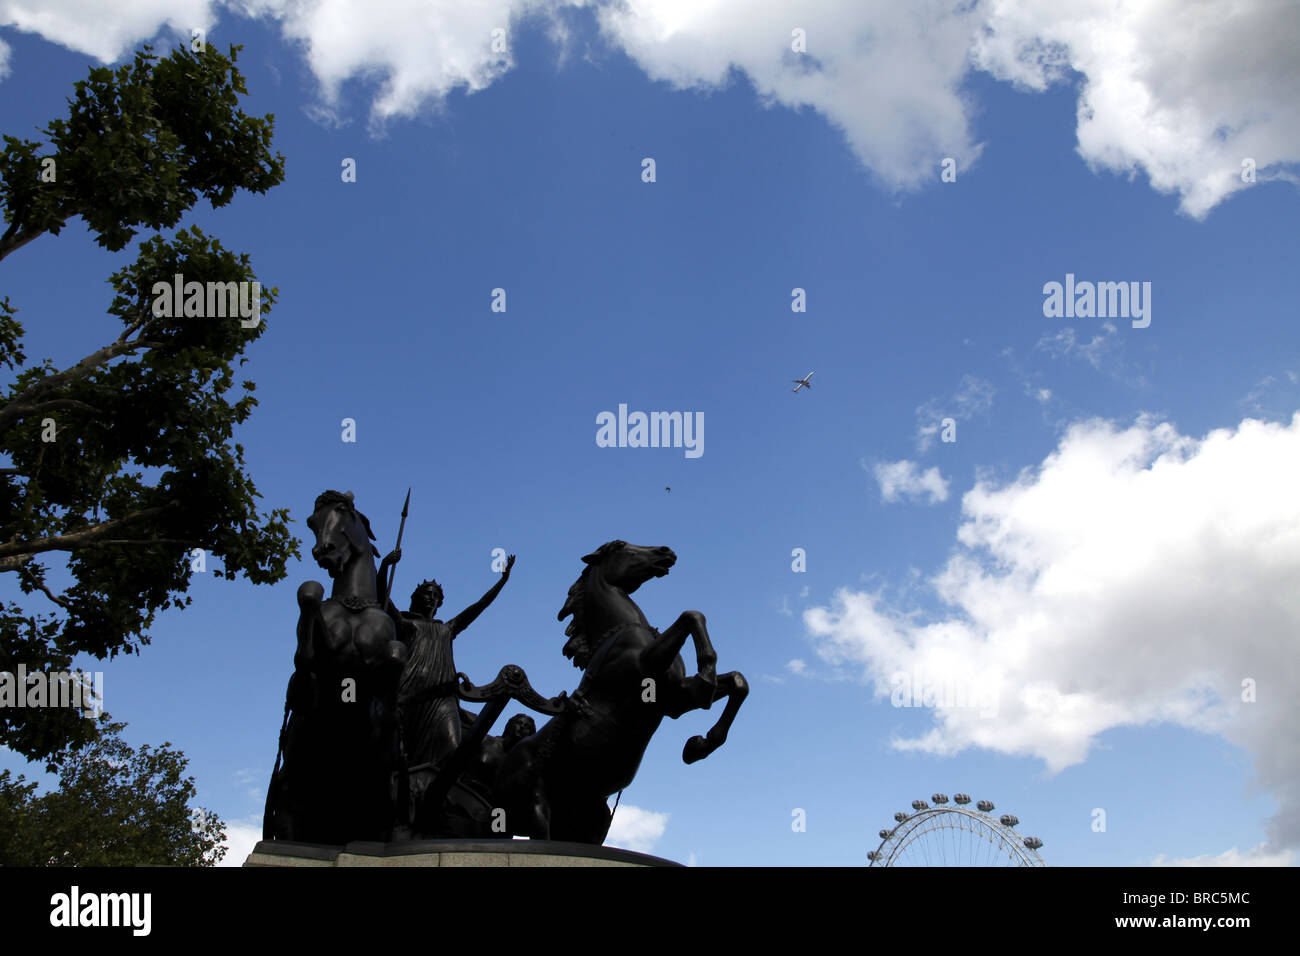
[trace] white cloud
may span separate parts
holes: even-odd
[[[1100,370],[1109,350],[1116,344],[1117,340],[1104,334],[1094,335],[1088,343],[1080,344],[1074,327],[1066,326],[1054,335],[1043,335],[1036,344],[1034,349],[1046,352],[1054,358],[1067,357],[1076,353],[1086,359],[1093,368]]]
[[[947,500],[949,482],[941,477],[939,469],[933,466],[921,473],[915,461],[903,460],[896,462],[878,463],[873,466],[873,474],[880,486],[882,502],[894,502],[904,497],[915,500],[925,495],[929,496],[929,505]]]
[[[1244,412],[1254,417],[1285,420],[1292,410],[1300,405],[1300,393],[1295,386],[1300,383],[1300,378],[1294,371],[1286,370],[1282,377],[1268,375],[1258,382],[1239,403]]]
[[[1102,332],[1095,334],[1085,344],[1078,336],[1074,327],[1066,326],[1056,333],[1043,335],[1034,346],[1034,350],[1044,352],[1054,359],[1083,358],[1096,370],[1132,388],[1145,388],[1148,384],[1146,378],[1134,365],[1123,358],[1123,340],[1116,334],[1117,330],[1113,324],[1107,322],[1102,324]]]
[[[1273,793],[1279,807],[1268,831],[1277,847],[1300,847],[1300,726],[1295,719],[1294,688],[1300,685],[1300,500],[1294,481],[1300,470],[1299,412],[1287,426],[1250,420],[1195,440],[1145,418],[1123,431],[1099,419],[1073,426],[1041,466],[1002,488],[980,480],[963,498],[957,548],[930,584],[954,613],[928,623],[887,604],[879,594],[837,590],[832,606],[806,610],[803,619],[821,659],[874,681],[877,696],[888,696],[892,674],[923,673],[929,680],[977,688],[999,702],[994,717],[975,707],[936,707],[933,727],[919,738],[895,740],[895,747],[946,754],[972,747],[1041,758],[1053,772],[1083,761],[1098,735],[1112,728],[1162,722],[1219,735],[1253,754],[1258,784]],[[1243,680],[1255,680],[1257,702],[1243,703]]]
[[[1265,844],[1261,844],[1243,853],[1235,847],[1216,855],[1207,855],[1169,860],[1162,854],[1152,861],[1151,866],[1162,867],[1244,867],[1257,866],[1266,867],[1295,865],[1298,854],[1293,850],[1273,851]]]
[[[981,156],[970,125],[977,108],[963,88],[975,68],[1033,91],[1081,75],[1076,148],[1091,167],[1131,174],[1144,169],[1155,189],[1179,194],[1183,211],[1197,217],[1246,184],[1241,179],[1242,159],[1254,159],[1258,178],[1300,181],[1300,71],[1294,70],[1298,7],[1283,0],[1238,0],[1231,5],[1165,0],[1123,5],[1095,0],[988,0],[982,3],[923,0],[491,0],[251,0],[118,0],[110,4],[81,0],[0,0],[0,26],[10,25],[111,62],[167,27],[186,39],[195,26],[212,32],[215,10],[273,19],[301,51],[320,85],[324,118],[335,113],[340,88],[350,79],[379,80],[370,110],[374,122],[436,108],[452,89],[482,90],[513,67],[512,45],[493,51],[491,31],[538,18],[563,57],[573,39],[567,12],[592,7],[603,36],[651,76],[680,88],[717,88],[739,70],[766,105],[813,109],[840,130],[860,162],[892,191],[938,182],[940,159],[952,156],[964,172]],[[794,29],[806,31],[806,53],[791,50]]]
[[[472,4],[451,0],[390,0],[362,2],[355,0],[319,0],[310,4],[292,0],[245,0],[248,12],[277,19],[286,38],[299,42],[309,66],[319,83],[327,108],[335,108],[343,82],[357,78],[381,79],[371,107],[372,120],[381,121],[396,116],[412,116],[423,107],[434,106],[453,89],[482,90],[513,67],[511,22],[541,4],[520,0],[476,0]],[[493,29],[505,30],[504,50],[493,50]]]
[[[224,867],[241,867],[258,842],[262,839],[262,823],[260,819],[249,818],[244,821],[226,822],[226,839],[224,843],[228,851],[218,865]]]
[[[968,109],[960,88],[970,67],[969,53],[978,18],[946,0],[811,2],[759,2],[751,0],[628,0],[599,7],[601,29],[653,78],[681,88],[722,86],[733,66],[744,73],[765,104],[816,110],[841,130],[856,156],[890,189],[913,187],[925,181],[937,182],[942,157],[956,157],[960,171],[970,168],[981,152],[969,132]],[[807,53],[792,51],[792,30],[805,30]]]
[[[0,39],[0,81],[8,75],[10,68],[9,64],[10,48]]]
[[[164,28],[170,28],[177,36],[189,40],[194,28],[210,31],[215,21],[214,4],[207,0],[122,0],[112,3],[103,3],[96,0],[42,0],[38,4],[26,0],[0,0],[0,26],[12,26],[24,32],[37,34],[50,41],[90,55],[105,63],[113,62],[143,42],[151,40]]]
[[[1115,339],[1104,336],[1095,336],[1085,345],[1080,345],[1078,334],[1075,333],[1074,326],[1068,325],[1053,336],[1042,336],[1034,347],[1038,350],[1047,352],[1053,358],[1062,358],[1075,352],[1087,359],[1090,366],[1099,369],[1109,347],[1114,345]]]
[[[606,846],[619,847],[649,854],[665,831],[670,814],[649,811],[627,804],[620,804],[615,811],[613,821],[605,842]]]
[[[1144,170],[1155,189],[1179,194],[1181,211],[1200,218],[1229,194],[1248,186],[1241,179],[1243,158],[1253,158],[1261,171],[1258,179],[1281,178],[1297,181],[1293,171],[1281,167],[1300,161],[1300,73],[1294,66],[1300,34],[1300,6],[1275,0],[1241,0],[1230,4],[1156,0],[1127,4],[1081,0],[997,0],[980,8],[987,11],[985,27],[975,46],[974,61],[998,77],[1038,91],[1076,71],[1084,76],[1078,104],[1078,151],[1092,168],[1128,173]]]
[[[971,420],[975,415],[986,413],[992,406],[995,388],[989,381],[965,374],[955,393],[943,403],[937,399],[931,399],[916,409],[917,426],[916,443],[919,454],[927,452],[940,432],[944,418],[952,418],[954,422]]]
[[[796,658],[787,662],[786,666],[789,671],[796,675],[805,675],[807,672],[807,666],[805,661]]]

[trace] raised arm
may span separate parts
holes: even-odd
[[[453,638],[468,627],[492,602],[500,592],[508,580],[515,560],[515,555],[508,555],[507,565],[499,581],[490,588],[479,601],[462,611],[448,622]]]

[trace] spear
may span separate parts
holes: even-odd
[[[395,550],[400,548],[401,542],[403,537],[405,524],[408,515],[411,490],[408,486],[408,492],[403,506]],[[386,589],[386,594],[389,600],[391,600],[393,583],[395,578],[396,562],[389,569],[389,577]]]

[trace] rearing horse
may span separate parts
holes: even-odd
[[[337,844],[359,839],[388,840],[400,809],[403,779],[396,702],[397,683],[408,652],[396,638],[395,623],[378,601],[374,550],[368,519],[354,508],[351,494],[328,491],[319,496],[307,524],[317,539],[311,555],[333,578],[332,596],[325,600],[323,585],[311,580],[299,587],[298,646],[286,701],[286,718],[281,740],[282,768],[279,759],[268,796],[263,838]]]
[[[631,783],[651,738],[664,716],[675,718],[725,697],[728,703],[708,734],[688,739],[682,755],[687,764],[704,758],[724,743],[731,724],[749,689],[739,671],[715,675],[716,656],[700,611],[685,611],[662,635],[652,627],[630,596],[644,581],[666,575],[677,559],[671,548],[636,546],[612,540],[581,559],[587,566],[572,587],[557,619],[572,616],[563,653],[585,672],[564,713],[548,721],[539,732],[518,743],[506,757],[497,778],[496,803],[506,811],[505,825],[511,834],[601,845],[613,819],[606,800]],[[698,673],[688,678],[680,653],[688,636],[694,643]]]

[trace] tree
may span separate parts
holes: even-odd
[[[107,311],[119,331],[113,339],[67,368],[28,363],[22,348],[23,330],[7,297],[0,301],[0,363],[15,376],[0,403],[0,453],[10,460],[0,471],[0,573],[11,574],[36,609],[0,601],[0,670],[67,670],[77,652],[104,659],[141,650],[158,611],[188,604],[195,548],[221,560],[224,577],[262,584],[281,580],[300,545],[289,533],[287,508],[263,514],[233,431],[256,406],[251,380],[234,392],[234,363],[263,332],[276,290],[265,290],[253,320],[188,316],[158,308],[157,282],[171,284],[175,275],[205,283],[256,283],[247,255],[235,255],[193,227],[140,242],[134,261],[110,276],[114,295]],[[274,117],[251,118],[237,108],[246,86],[234,63],[238,52],[178,50],[160,61],[146,46],[127,67],[92,69],[69,101],[69,117],[48,124],[43,142],[5,136],[0,162],[0,198],[7,227],[0,237],[0,260],[79,216],[106,250],[121,251],[141,229],[171,229],[201,197],[218,209],[242,189],[261,194],[283,180],[283,156],[269,152]],[[54,769],[69,749],[94,738],[96,725],[69,709],[0,709],[0,743]],[[60,592],[49,585],[45,560],[58,556],[73,581]]]
[[[36,786],[20,775],[15,781],[8,770],[0,772],[0,866],[130,866],[142,864],[212,866],[224,856],[225,825],[213,812],[188,806],[196,791],[193,778],[183,776],[188,760],[167,741],[156,749],[144,744],[137,752],[119,737],[126,724],[114,723],[103,715],[96,740],[70,753],[61,768],[59,790],[36,797]]]

